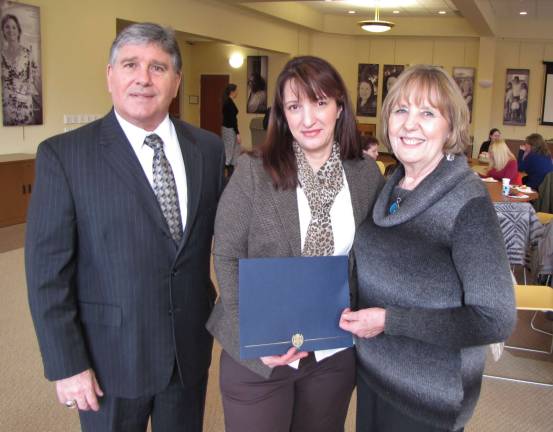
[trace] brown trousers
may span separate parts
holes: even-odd
[[[352,392],[355,385],[355,351],[351,347],[317,363],[312,353],[300,362],[300,366],[297,370],[288,366],[276,367],[268,380],[244,367],[224,351],[221,355],[220,370],[220,384],[224,411],[226,432],[343,432],[345,420]]]

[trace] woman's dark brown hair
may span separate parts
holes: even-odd
[[[548,146],[541,134],[533,133],[526,137],[526,141],[531,147],[531,152],[546,156],[551,156]]]
[[[293,137],[288,126],[284,111],[284,90],[287,83],[292,80],[296,91],[314,102],[322,98],[333,98],[342,111],[335,125],[334,140],[339,144],[341,160],[361,158],[361,151],[355,117],[344,81],[334,67],[321,58],[310,56],[300,56],[292,59],[287,63],[277,79],[274,100],[272,106],[266,140],[260,149],[260,154],[264,167],[271,177],[276,188],[283,189],[295,188],[298,184],[297,175],[297,167],[292,145]]]

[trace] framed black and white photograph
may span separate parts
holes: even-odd
[[[503,116],[503,124],[508,125],[513,125],[522,126],[526,125],[526,117],[528,100],[529,80],[529,69],[507,69],[506,76]]]
[[[247,56],[247,63],[248,90],[247,99],[247,113],[265,113],[267,109],[267,87],[268,65],[268,56]]]
[[[384,65],[383,70],[383,94],[382,101],[384,101],[388,93],[396,81],[399,76],[403,71],[406,67],[403,65]]]
[[[468,107],[470,114],[470,118],[472,121],[472,111],[474,95],[475,68],[467,67],[453,67],[453,77],[460,89],[463,97]]]
[[[1,11],[2,45],[1,58],[3,126],[38,125],[43,124],[43,112],[41,74],[41,61],[40,8],[35,6],[11,2],[6,2]]]
[[[358,79],[356,112],[357,116],[370,117],[375,117],[377,114],[377,100],[378,78],[379,64],[358,64]]]

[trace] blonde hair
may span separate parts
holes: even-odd
[[[426,65],[415,65],[401,73],[398,79],[388,94],[382,106],[381,139],[388,149],[392,150],[388,135],[388,121],[392,111],[401,101],[412,101],[419,104],[426,100],[443,115],[449,125],[449,133],[443,148],[444,153],[462,154],[470,141],[469,132],[469,110],[457,84],[444,70],[438,67]]]
[[[506,143],[503,139],[496,141],[492,141],[489,148],[489,165],[490,169],[502,170],[507,164],[511,160],[516,160],[515,155],[511,152]]]

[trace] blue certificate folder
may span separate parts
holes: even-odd
[[[321,257],[265,258],[239,260],[239,310],[240,332],[240,359],[248,359],[271,355],[283,355],[294,345],[301,351],[310,351],[353,346],[353,339],[351,334],[339,328],[338,324],[342,310],[350,305],[348,274],[348,256],[327,256]]]

